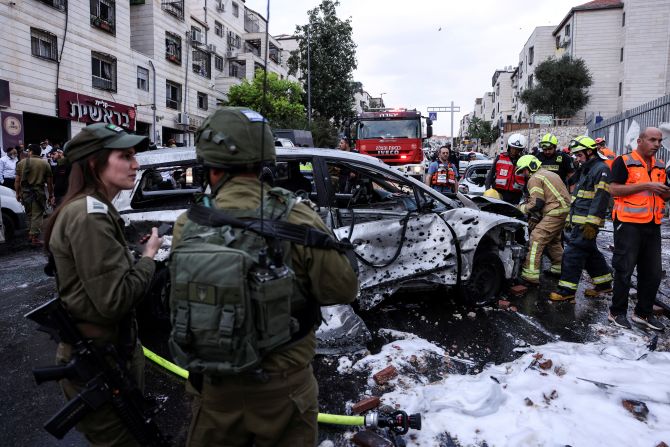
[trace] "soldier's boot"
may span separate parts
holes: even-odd
[[[590,298],[598,298],[613,291],[612,285],[611,281],[606,283],[598,284],[592,288],[585,290],[584,295]]]
[[[555,292],[551,292],[548,298],[552,301],[559,302],[565,301],[574,300],[575,296],[575,292],[570,290],[559,287]]]

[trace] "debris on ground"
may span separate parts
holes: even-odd
[[[509,301],[505,300],[499,300],[498,303],[498,308],[503,310],[507,310],[510,306],[511,303]]]
[[[374,381],[379,385],[383,385],[387,383],[392,379],[398,376],[397,369],[392,365],[390,365],[373,375]]]
[[[645,403],[641,401],[628,399],[624,399],[622,402],[623,407],[635,416],[635,418],[643,422],[647,420],[647,417],[649,413],[649,409]]]
[[[528,287],[524,285],[520,284],[518,284],[509,288],[509,292],[512,296],[519,297],[523,296],[527,293],[528,289]]]
[[[380,405],[380,398],[377,396],[370,396],[359,401],[352,405],[351,412],[354,414],[360,414],[377,407]]]
[[[393,447],[393,443],[389,440],[381,436],[375,432],[370,430],[364,430],[358,432],[353,436],[352,441],[355,445],[363,447]]]

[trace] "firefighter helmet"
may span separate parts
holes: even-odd
[[[522,150],[526,148],[526,140],[525,136],[519,133],[515,133],[509,136],[507,143],[508,147],[508,148],[513,147],[513,148],[517,148]]]
[[[557,147],[558,143],[558,139],[555,135],[551,133],[548,133],[544,135],[540,141],[539,145],[541,148],[550,147]]]
[[[483,193],[483,196],[500,200],[502,199],[502,197],[499,192],[492,188],[490,188]]]
[[[516,164],[516,169],[515,174],[520,176],[521,170],[528,168],[531,172],[535,172],[539,169],[541,165],[541,161],[533,155],[525,155],[520,157]]]
[[[589,149],[595,151],[597,150],[597,146],[596,142],[591,138],[587,136],[579,136],[574,139],[570,141],[569,146],[572,154]]]

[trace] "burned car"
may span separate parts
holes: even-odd
[[[509,280],[517,276],[524,258],[526,231],[519,211],[506,203],[483,197],[468,197],[461,194],[447,196],[436,192],[424,184],[373,157],[338,150],[277,147],[277,164],[265,172],[266,178],[277,186],[292,190],[304,200],[311,201],[315,209],[338,238],[348,238],[354,245],[359,264],[360,290],[358,304],[363,308],[370,308],[400,289],[424,289],[444,286],[470,304],[481,304],[493,300]],[[130,241],[135,240],[149,228],[163,222],[172,222],[193,203],[196,194],[202,192],[204,171],[196,162],[194,148],[164,149],[138,154],[137,158],[141,165],[133,191],[123,191],[115,200],[115,205],[125,221]],[[171,237],[164,238],[163,258],[167,255]]]

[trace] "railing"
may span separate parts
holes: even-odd
[[[112,79],[108,79],[93,75],[92,78],[92,83],[94,88],[113,91],[114,89],[114,80]]]
[[[608,146],[619,155],[630,151],[630,147],[625,146],[630,143],[631,136],[627,141],[626,136],[634,124],[638,125],[640,131],[647,127],[657,127],[662,123],[670,122],[670,95],[666,95],[617,115],[598,122],[596,122],[593,116],[587,124],[589,131],[589,135],[593,138],[601,137],[606,139]],[[667,161],[670,154],[670,150],[663,146],[658,153],[658,157]],[[636,138],[637,134],[631,137]]]
[[[178,110],[181,108],[180,103],[180,101],[168,98],[166,98],[166,107],[169,108],[173,109]]]
[[[178,18],[183,20],[184,16],[184,0],[161,0],[161,8],[172,15]]]

